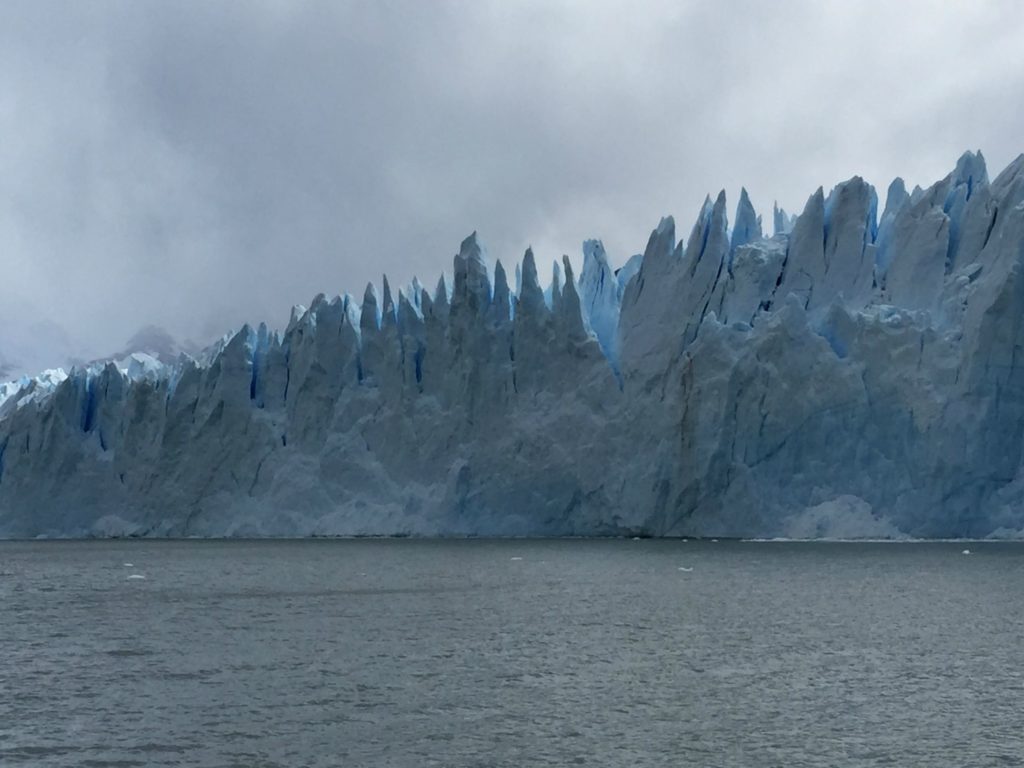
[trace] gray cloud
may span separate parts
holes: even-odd
[[[307,3],[4,3],[0,14],[0,349],[50,343],[37,321],[59,324],[85,355],[116,349],[140,325],[156,322],[180,336],[202,338],[255,319],[283,325],[289,306],[320,293],[355,292],[385,271],[399,284],[417,274],[431,285],[468,231],[478,230],[493,256],[512,263],[531,242],[542,259],[578,253],[581,239],[600,236],[617,263],[641,248],[660,215],[673,213],[685,234],[705,194],[726,188],[733,202],[745,184],[759,210],[769,214],[773,199],[797,211],[814,188],[860,174],[883,189],[895,174],[924,185],[947,172],[964,149],[981,148],[996,171],[1024,149],[1019,105],[1024,101],[1024,75],[1016,52],[1024,49],[1024,11],[1017,2],[786,3],[410,2]]]

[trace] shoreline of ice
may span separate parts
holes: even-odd
[[[642,253],[614,271],[599,241],[586,241],[579,281],[568,259],[554,263],[546,289],[530,249],[511,279],[499,260],[492,265],[474,233],[463,242],[453,265],[454,279],[429,292],[416,281],[401,290],[368,286],[361,301],[347,294],[296,308],[284,332],[246,326],[198,355],[167,365],[143,355],[0,386],[0,536],[370,536],[617,536],[836,539],[1019,537],[1024,529],[1024,213],[1024,155],[990,182],[981,153],[965,153],[950,174],[924,190],[894,180],[881,211],[876,191],[859,177],[813,193],[798,217],[777,210],[769,237],[744,191],[730,227],[724,193],[703,204],[688,238],[677,239],[674,219],[663,218]]]

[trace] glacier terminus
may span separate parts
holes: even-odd
[[[455,256],[452,284],[368,287],[361,298],[317,296],[308,308],[298,307],[284,332],[246,326],[198,355],[167,364],[144,355],[0,384],[0,537],[413,535],[418,536],[653,536],[861,538],[1024,537],[1024,154],[990,181],[982,154],[967,152],[949,175],[924,190],[893,181],[881,206],[875,189],[859,177],[813,193],[796,217],[775,209],[770,235],[744,190],[730,224],[724,192],[704,203],[688,236],[680,240],[673,218],[663,218],[642,252],[615,271],[600,241],[585,241],[579,276],[567,258],[541,269],[529,250],[511,274],[470,235]]]

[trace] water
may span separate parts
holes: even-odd
[[[626,541],[394,541],[0,543],[0,765],[7,766],[870,766],[1024,766],[1024,544],[816,544]]]

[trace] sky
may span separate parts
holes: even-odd
[[[206,342],[249,321],[284,327],[292,305],[347,291],[360,297],[368,280],[434,284],[468,233],[477,231],[491,258],[511,266],[531,244],[541,263],[567,253],[578,263],[583,239],[601,237],[615,267],[640,250],[662,215],[675,215],[679,237],[688,233],[705,196],[725,188],[732,209],[743,185],[768,223],[773,201],[798,212],[812,191],[860,174],[883,192],[895,175],[923,186],[945,175],[967,148],[983,150],[992,176],[1024,150],[1024,5],[1015,0],[863,2],[601,2],[430,0],[346,2],[65,2],[8,0],[0,5],[0,356],[53,366],[70,352],[86,358],[116,351],[139,327],[157,323],[179,338]]]

